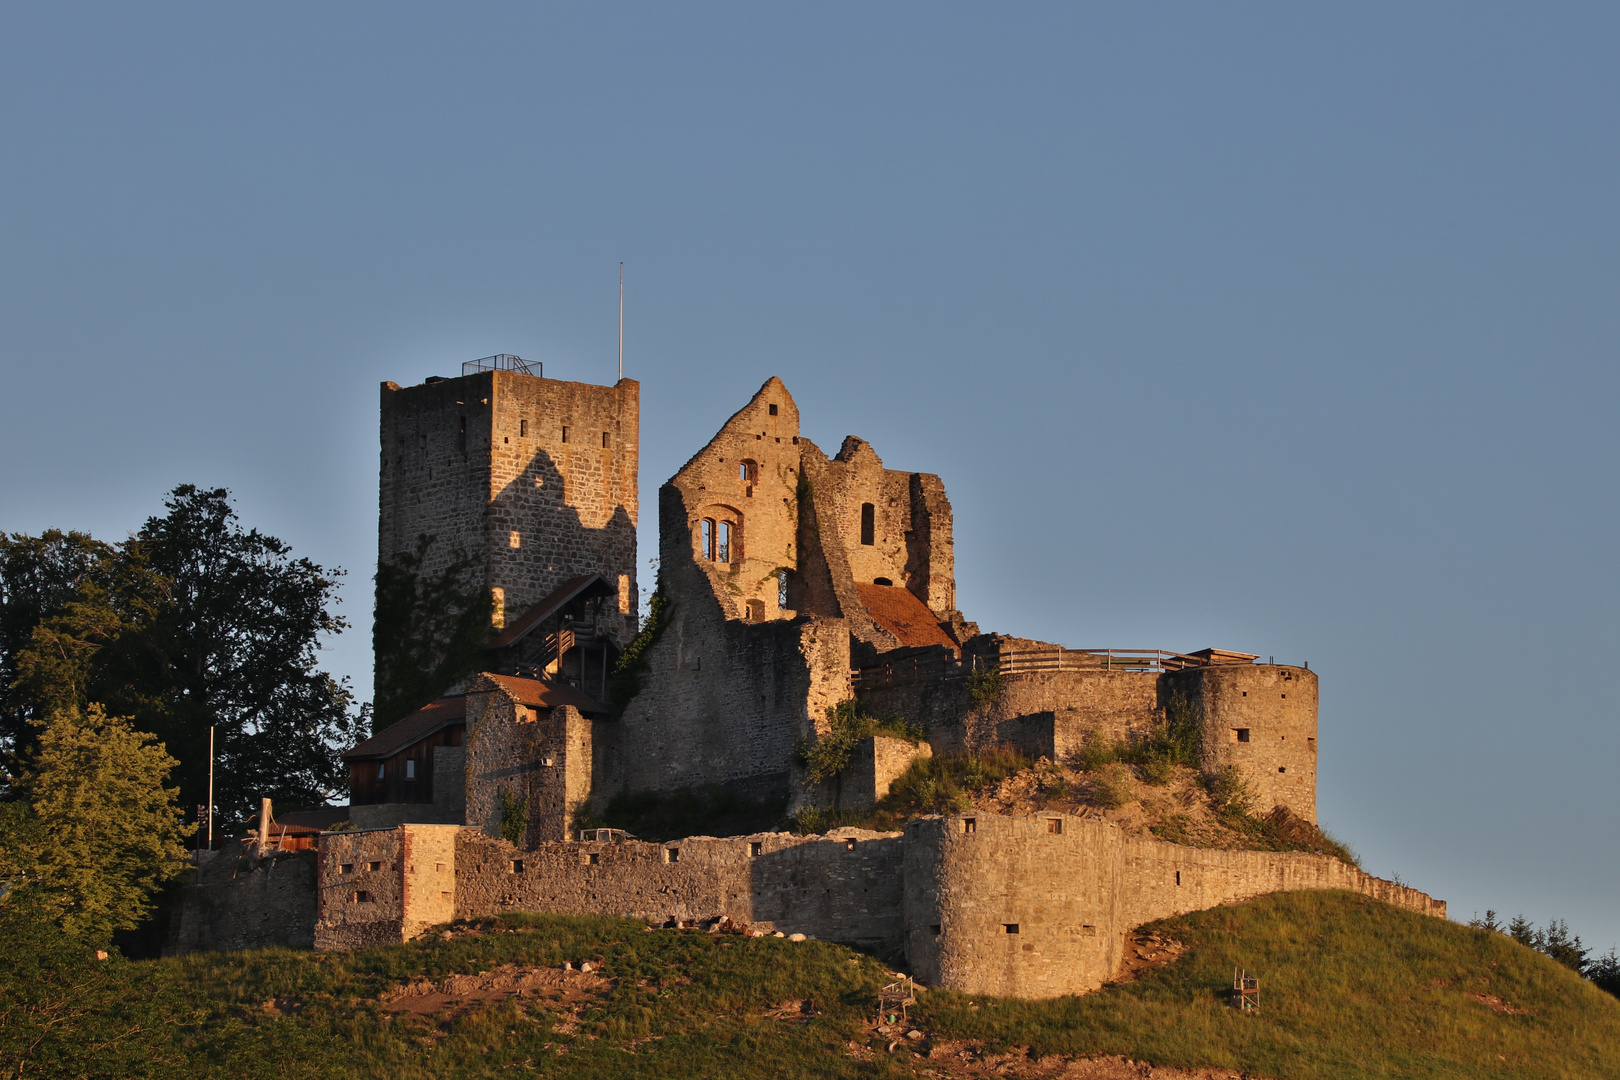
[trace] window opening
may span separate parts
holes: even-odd
[[[732,562],[732,523],[725,521],[719,521],[716,528],[715,561],[725,563]]]
[[[522,537],[519,531],[513,530],[509,532],[509,546],[512,550],[521,548]]]
[[[1181,873],[1179,870],[1175,872],[1175,882],[1177,886],[1181,886]]]
[[[602,432],[602,448],[609,448],[610,444],[610,436],[608,432]]]
[[[354,871],[354,864],[350,863],[346,863],[344,864],[340,864],[340,874],[352,874]]]
[[[378,763],[376,778],[380,780],[386,777],[386,763]]]
[[[769,415],[775,416],[778,415],[778,405],[774,403],[768,405]]]
[[[893,582],[891,579],[884,577],[879,577],[874,579],[874,584],[882,586],[893,586]]]
[[[524,864],[522,860],[511,860],[509,866],[510,872],[515,874],[524,872]]]
[[[758,471],[757,463],[752,460],[744,460],[739,463],[739,480],[747,485],[757,483]]]
[[[371,902],[372,898],[371,894],[366,891],[358,891],[354,893],[354,902],[359,903],[367,903]]]
[[[1011,923],[1007,924],[1003,924],[1003,930],[1005,934],[1015,935],[1020,933],[1020,926],[1016,923]]]
[[[1063,821],[1057,818],[1047,819],[1047,832],[1050,834],[1061,834],[1063,831]]]
[[[409,780],[415,778],[416,774],[416,763],[414,759],[407,759],[405,763],[405,779]]]
[[[599,853],[592,852],[585,855],[585,863],[588,865],[599,865]]]
[[[715,524],[714,520],[706,518],[701,521],[700,528],[700,547],[704,559],[714,560],[714,546]]]
[[[665,861],[668,863],[675,863],[679,861],[680,852],[680,848],[665,848]]]
[[[765,606],[763,601],[757,600],[750,600],[746,601],[747,619],[750,621],[763,621],[765,616]]]
[[[520,419],[520,437],[527,437],[528,433],[528,419]]]
[[[1283,766],[1278,768],[1278,773],[1286,773],[1286,768],[1287,767]]]
[[[569,442],[569,429],[567,426],[563,426],[561,430],[561,442],[565,444]]]
[[[861,545],[870,546],[875,545],[875,506],[871,503],[862,503],[861,508]]]
[[[372,861],[367,864],[367,869],[374,872],[382,869],[382,861]]]
[[[930,927],[930,932],[936,937],[941,935],[942,931],[942,924],[932,924]]]
[[[778,573],[778,608],[784,610],[788,608],[788,572],[781,569]]]
[[[762,853],[762,842],[750,842],[749,847],[749,853],[750,857],[759,857]]]
[[[1234,741],[1242,743],[1246,743],[1250,741],[1250,729],[1246,728],[1238,728],[1233,729],[1234,735]]]
[[[962,820],[962,829],[963,833],[976,833],[976,818],[966,818]]]

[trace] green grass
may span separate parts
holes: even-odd
[[[1615,1077],[1620,1074],[1620,1002],[1553,961],[1501,935],[1410,913],[1352,893],[1304,892],[1277,895],[1155,923],[1152,929],[1190,946],[1185,957],[1134,982],[1094,995],[1041,1002],[1012,1002],[939,992],[927,996],[922,1014],[935,1033],[1053,1054],[1120,1054],[1166,1066],[1223,1066],[1255,1075],[1303,1080],[1376,1077],[1435,1078]],[[1226,1001],[1235,965],[1260,977],[1261,1012],[1241,1015]],[[1524,1012],[1499,1014],[1469,994],[1491,995]]]
[[[66,1021],[56,1042],[79,1056],[22,1076],[297,1078],[412,1080],[526,1076],[683,1078],[921,1076],[932,1066],[903,1049],[891,1055],[867,1026],[877,989],[889,977],[878,961],[832,944],[646,929],[618,919],[520,915],[486,923],[484,934],[328,955],[272,950],[142,962],[66,963],[57,958],[29,970],[27,987],[0,983],[0,1074],[15,1075],[11,1051],[31,1038],[16,1003],[50,999],[57,984],[74,987],[79,1015]],[[935,1041],[961,1039],[984,1049],[1082,1056],[1120,1054],[1159,1065],[1214,1065],[1272,1078],[1612,1077],[1620,1074],[1620,1002],[1548,959],[1498,934],[1416,916],[1349,893],[1296,893],[1163,921],[1154,928],[1190,947],[1177,962],[1099,994],[1032,1003],[932,991],[924,994],[916,1018]],[[615,983],[584,1008],[570,1034],[553,1030],[562,1013],[528,998],[421,1021],[391,1019],[375,1002],[380,991],[416,979],[486,971],[506,963],[552,967],[588,958]],[[1224,1002],[1236,963],[1260,975],[1260,1015],[1239,1015]],[[83,1049],[132,1025],[143,1028],[113,1053]],[[810,1013],[783,1019],[768,1015],[777,1005],[809,1000]],[[1500,1015],[1467,994],[1494,995],[1523,1012]],[[49,956],[54,945],[11,937],[0,944]],[[298,1005],[290,1016],[265,1008],[271,998]]]

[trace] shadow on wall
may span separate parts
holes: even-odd
[[[863,836],[826,836],[768,852],[761,841],[749,841],[749,872],[753,922],[773,924],[777,930],[849,945],[894,963],[902,960],[905,948],[903,846],[901,835],[867,834]]]
[[[610,466],[603,456],[612,452],[583,446],[568,462],[572,480],[566,479],[548,451],[538,449],[523,470],[492,499],[489,510],[491,549],[490,582],[504,589],[504,611],[497,611],[497,622],[505,624],[576,575],[596,571],[619,587],[619,601],[612,605],[609,626],[621,647],[634,632],[637,601],[635,570],[635,527],[623,503],[612,504],[603,494]],[[583,501],[569,504],[570,484]],[[586,524],[587,515],[602,522],[601,526]]]

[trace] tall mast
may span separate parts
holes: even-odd
[[[624,340],[623,320],[624,314],[624,265],[621,260],[620,267],[619,294],[619,352],[618,379],[623,380],[623,362]]]

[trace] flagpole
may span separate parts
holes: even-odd
[[[618,378],[622,381],[623,375],[624,332],[623,328],[624,312],[624,264],[621,260],[620,267],[619,294],[619,351]]]

